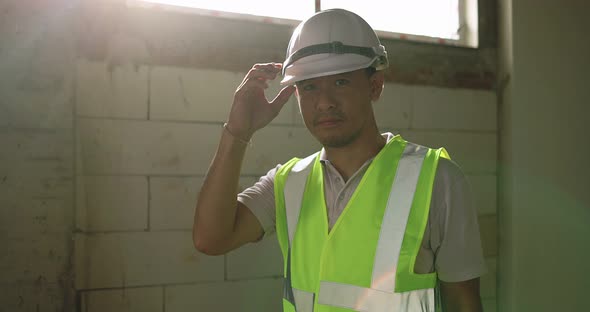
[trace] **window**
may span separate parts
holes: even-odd
[[[228,0],[128,0],[132,5],[149,6],[159,6],[165,9],[189,11],[207,15],[255,20],[270,23],[296,25],[301,21],[314,13],[317,5],[322,9],[341,8],[355,12],[364,18],[377,32],[380,37],[401,39],[471,47],[477,47],[478,42],[477,33],[477,0],[367,0],[363,1],[349,0],[252,0],[248,1]]]

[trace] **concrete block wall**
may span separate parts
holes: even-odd
[[[282,258],[275,237],[256,244],[251,244],[224,256],[212,257],[201,254],[192,247],[191,230],[194,207],[200,186],[215,150],[232,101],[233,92],[245,74],[225,71],[156,66],[110,65],[81,58],[76,61],[76,140],[77,144],[76,223],[81,232],[76,237],[76,288],[81,291],[82,311],[279,311],[281,306]],[[382,99],[375,106],[378,123],[384,131],[394,131],[415,142],[432,146],[445,146],[463,168],[472,183],[477,199],[484,247],[490,273],[482,279],[482,295],[487,311],[495,311],[496,208],[496,101],[494,92],[400,85],[387,83]],[[320,148],[303,125],[293,97],[277,118],[266,128],[256,134],[244,160],[241,188],[251,185],[270,168],[295,156],[305,156]],[[274,83],[268,92],[273,97],[279,87]]]

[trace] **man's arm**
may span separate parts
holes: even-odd
[[[196,206],[193,229],[193,241],[195,246],[199,251],[211,255],[218,255],[226,253],[248,242],[256,241],[263,233],[263,229],[257,219],[247,207],[237,201],[236,197],[241,167],[248,141],[257,130],[263,128],[276,116],[295,90],[292,86],[286,87],[270,102],[265,98],[264,89],[268,88],[267,81],[274,79],[281,69],[281,64],[275,63],[255,64],[247,74],[235,93],[231,111],[216,153],[199,194]]]
[[[483,310],[481,302],[479,286],[479,278],[469,280],[460,282],[446,282],[440,281],[441,299],[444,312],[482,312]]]
[[[247,207],[237,201],[236,196],[241,165],[247,145],[235,139],[227,131],[223,131],[219,146],[199,194],[195,215],[193,230],[193,240],[196,248],[203,253],[210,255],[220,255],[239,247],[247,242],[254,241],[262,235],[262,228],[255,217]]]
[[[430,244],[436,252],[435,265],[439,281],[443,311],[482,311],[479,277],[486,273],[485,262],[482,251],[477,214],[470,186],[465,176],[456,163],[442,158],[438,165],[433,192],[433,198],[435,206],[433,217],[431,221]]]

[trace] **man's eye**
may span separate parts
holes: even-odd
[[[341,86],[345,85],[349,83],[349,81],[345,79],[339,79],[335,81],[335,85],[337,86]]]
[[[310,91],[315,89],[315,86],[312,84],[309,84],[305,85],[301,88],[305,91]]]

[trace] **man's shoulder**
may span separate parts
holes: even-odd
[[[452,185],[456,181],[460,181],[465,179],[465,174],[457,163],[450,159],[442,157],[440,157],[437,167],[435,178],[435,180],[444,181],[444,182]]]
[[[275,177],[277,172],[283,167],[283,164],[277,164],[277,165],[269,170],[263,178],[268,178],[266,179],[274,180],[274,176]]]
[[[463,178],[464,174],[459,165],[454,161],[449,158],[443,157],[439,157],[439,162],[438,160],[436,175],[445,178],[449,178],[450,180],[454,180],[458,178]],[[411,144],[417,148],[437,149],[417,143],[409,141],[405,144]]]

